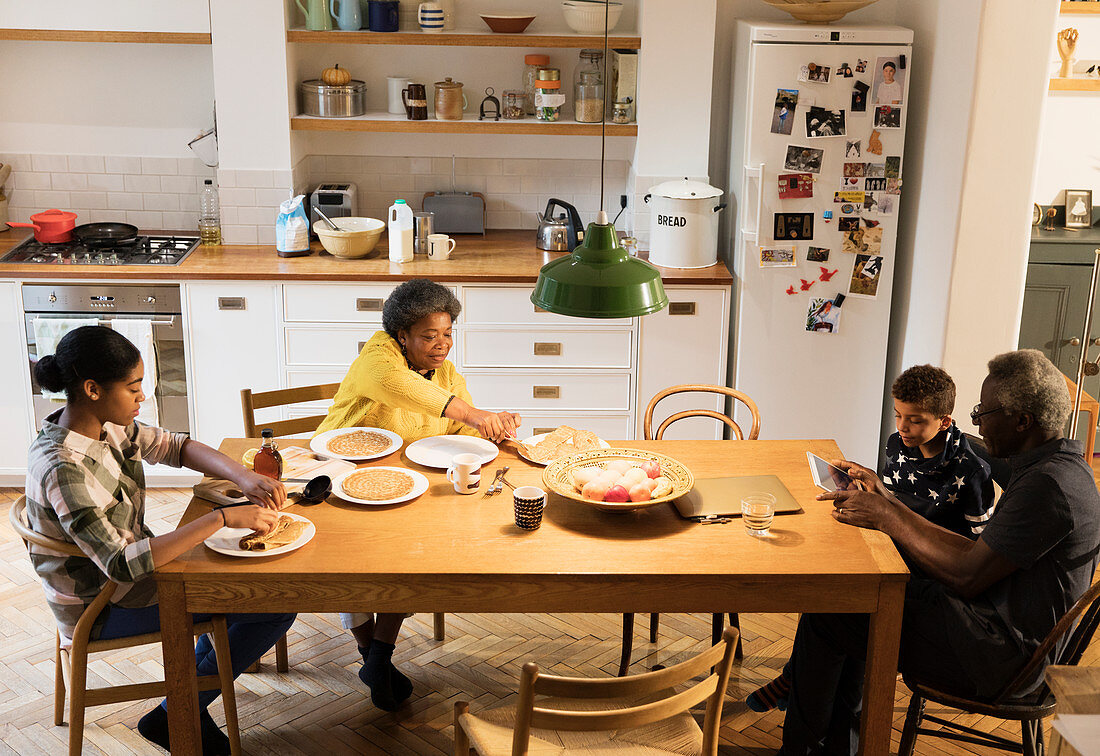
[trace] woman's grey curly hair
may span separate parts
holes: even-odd
[[[382,319],[384,331],[397,340],[399,331],[408,329],[415,323],[425,317],[437,313],[447,313],[454,322],[461,311],[461,305],[451,290],[428,279],[411,279],[396,287],[383,304]]]
[[[1025,412],[1031,414],[1042,429],[1049,431],[1063,430],[1071,411],[1071,403],[1065,377],[1058,369],[1041,351],[1034,349],[1022,349],[996,356],[988,362],[989,377],[996,381],[995,397],[1003,409],[1012,412]]]

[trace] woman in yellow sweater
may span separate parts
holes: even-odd
[[[316,433],[340,427],[380,427],[399,434],[406,443],[436,435],[455,434],[480,435],[498,442],[514,436],[521,421],[519,414],[508,412],[493,413],[475,408],[463,378],[447,358],[453,344],[452,326],[462,307],[450,290],[427,279],[414,279],[397,286],[383,305],[383,329],[368,341],[342,381],[330,410]],[[392,664],[392,654],[405,614],[341,613],[342,625],[353,633],[364,661],[358,677],[369,687],[374,705],[393,712],[411,695],[412,682]]]

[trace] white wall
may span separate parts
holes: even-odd
[[[153,2],[145,0],[0,0],[0,28],[67,30],[154,31],[167,32],[210,32],[207,0],[160,0]]]
[[[989,357],[1017,346],[1029,244],[1031,211],[1042,112],[1049,76],[1047,64],[1058,7],[1057,3],[1037,3],[1032,0],[987,0],[982,12],[972,119],[965,164],[960,213],[961,221],[956,246],[949,298],[943,365],[958,384],[957,409],[976,405]],[[1006,61],[1011,61],[1012,76],[1006,76]]]

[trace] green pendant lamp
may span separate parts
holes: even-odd
[[[601,167],[600,210],[595,223],[589,224],[582,243],[567,256],[551,261],[541,268],[531,299],[536,306],[557,314],[588,318],[616,318],[640,316],[659,311],[668,304],[659,272],[652,264],[632,256],[620,245],[615,227],[609,222],[604,207],[604,168],[606,133],[606,116],[601,121]],[[605,4],[604,59],[604,81],[607,82],[608,8]]]

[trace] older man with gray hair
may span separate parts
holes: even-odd
[[[843,523],[880,530],[891,537],[914,572],[906,591],[898,668],[934,688],[973,698],[992,699],[1013,680],[1060,618],[1089,587],[1100,555],[1100,497],[1080,442],[1062,437],[1070,408],[1066,379],[1040,351],[1019,349],[993,358],[971,418],[994,456],[1007,459],[1013,475],[979,538],[975,542],[930,523],[893,497],[871,470],[845,461],[850,474],[862,481],[867,491],[842,491],[819,496],[834,501],[834,518]],[[854,754],[858,747],[859,716],[868,627],[865,615],[803,615],[798,627],[791,662],[791,692],[784,726],[782,754]],[[1037,670],[1029,690],[1041,684],[1043,669]],[[1053,648],[1047,658],[1052,661],[1061,649]]]

